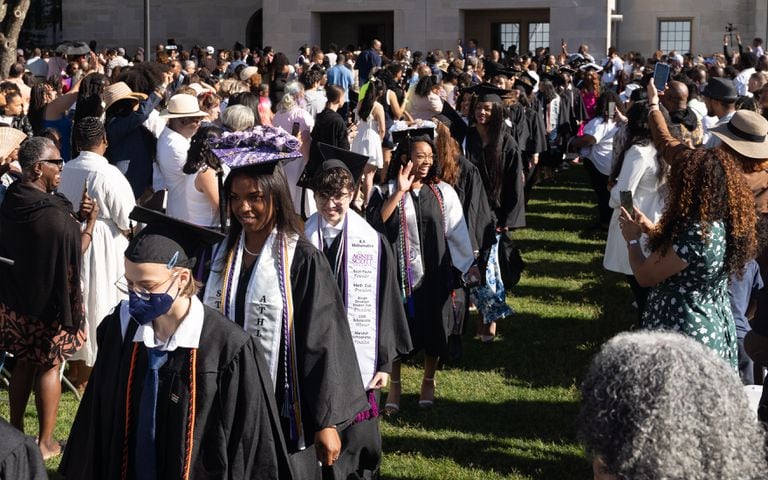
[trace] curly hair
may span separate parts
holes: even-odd
[[[740,275],[745,264],[756,255],[756,227],[757,223],[756,210],[753,195],[743,177],[734,157],[721,148],[711,149],[700,148],[693,151],[681,167],[670,169],[666,207],[658,224],[649,241],[649,248],[664,255],[670,247],[691,221],[701,222],[702,226],[702,236],[706,239],[711,223],[722,220],[726,231],[726,251],[724,268],[730,274]]]
[[[739,378],[723,360],[707,347],[679,333],[642,331],[620,334],[607,342],[595,357],[581,387],[582,403],[578,419],[578,437],[590,455],[599,457],[607,467],[608,472],[621,478],[634,480],[679,479],[694,480],[715,479],[764,479],[766,469],[765,436],[754,412],[750,409]]]
[[[583,89],[589,91],[593,91],[596,96],[600,96],[600,80],[596,73],[587,71],[583,78]]]
[[[436,135],[437,161],[439,162],[441,173],[441,179],[450,185],[455,187],[459,180],[461,169],[459,158],[461,151],[459,144],[452,136],[448,126],[441,122],[436,122],[437,126],[436,130],[437,136]]]

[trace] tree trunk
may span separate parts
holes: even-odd
[[[25,19],[30,6],[31,0],[0,0],[0,43],[0,78],[5,79],[8,75],[11,65],[16,62],[16,52],[19,36]]]

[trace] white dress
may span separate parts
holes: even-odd
[[[180,213],[180,219],[199,226],[208,227],[220,227],[220,211],[213,205],[205,194],[197,189],[195,185],[196,179],[199,173],[187,175],[186,176],[184,187],[184,208]],[[224,180],[229,173],[230,168],[223,164],[224,176]]]
[[[81,274],[87,333],[87,341],[83,348],[75,353],[69,360],[84,360],[88,366],[93,366],[97,352],[96,330],[100,323],[120,301],[127,297],[115,287],[115,283],[124,273],[124,253],[128,246],[128,240],[121,232],[129,229],[129,215],[135,205],[133,192],[129,183],[116,167],[109,164],[106,158],[91,152],[84,151],[76,158],[65,164],[61,177],[61,182],[58,191],[66,196],[76,210],[79,206],[82,196],[84,184],[87,178],[89,195],[96,201],[100,209],[98,218],[95,222],[91,244],[83,256]]]
[[[651,142],[648,145],[634,145],[627,150],[622,167],[616,185],[612,188],[609,204],[614,210],[610,223],[603,265],[605,269],[627,275],[633,274],[629,263],[627,245],[625,240],[621,233],[619,225],[620,205],[620,191],[632,191],[634,206],[648,217],[651,222],[656,223],[660,220],[664,207],[664,196],[666,186],[663,179],[659,179],[659,166],[656,160],[657,151]],[[644,253],[647,257],[651,253],[646,245],[648,238],[644,233],[639,242]]]
[[[369,157],[368,164],[373,165],[377,168],[383,168],[384,162],[383,162],[382,139],[379,134],[378,122],[373,118],[372,111],[367,120],[360,119],[357,125],[357,133],[351,145],[350,151],[360,154],[365,155]]]

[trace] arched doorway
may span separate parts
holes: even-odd
[[[263,9],[258,9],[251,17],[247,23],[246,32],[246,43],[248,47],[252,49],[256,47],[261,48],[263,47]]]

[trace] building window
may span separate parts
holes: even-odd
[[[550,44],[549,36],[550,34],[549,30],[550,24],[548,23],[529,23],[529,34],[528,51],[534,52],[538,47],[548,48]]]
[[[674,50],[681,54],[687,53],[691,51],[691,20],[659,20],[659,49],[667,53]]]
[[[519,52],[520,42],[520,23],[503,23],[498,25],[499,31],[499,42],[506,51],[511,45],[515,45]]]

